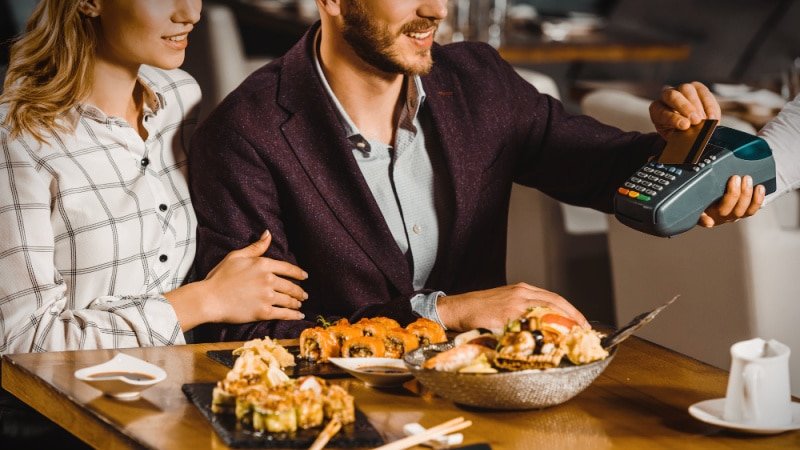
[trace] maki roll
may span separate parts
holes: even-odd
[[[424,346],[439,343],[446,342],[447,340],[443,327],[434,321],[424,318],[420,318],[410,324],[405,329],[418,337],[419,346]]]
[[[410,332],[402,328],[394,328],[387,332],[384,338],[384,344],[386,349],[385,356],[391,358],[401,358],[404,354],[416,349],[419,345],[418,338]]]
[[[338,417],[343,424],[347,424],[355,422],[355,414],[354,397],[348,393],[345,389],[338,385],[332,385],[324,391],[323,400],[323,406],[324,414],[326,418]]]
[[[292,433],[296,431],[298,426],[297,421],[297,417],[293,403],[292,391],[288,389],[273,389],[264,398],[260,398],[258,403],[253,403],[252,425],[255,431],[278,433]]]
[[[313,361],[326,362],[331,357],[338,357],[340,352],[339,344],[332,334],[326,329],[319,327],[305,329],[300,336],[300,357]]]
[[[381,338],[370,336],[362,336],[346,341],[342,350],[342,356],[347,357],[384,357],[385,353],[385,347],[383,339]]]

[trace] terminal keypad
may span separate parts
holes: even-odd
[[[683,174],[683,169],[673,166],[667,166],[661,163],[655,162],[651,162],[639,170],[624,183],[618,190],[618,194],[630,197],[645,202],[649,202],[680,176]]]

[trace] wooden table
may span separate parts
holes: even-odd
[[[497,49],[501,56],[511,64],[534,64],[592,62],[617,63],[630,62],[673,62],[687,59],[691,51],[690,45],[684,42],[665,40],[643,35],[617,28],[600,28],[587,33],[569,36],[561,41],[547,40],[541,36],[517,32],[509,33],[507,43]]]
[[[355,397],[357,405],[388,441],[402,437],[402,424],[415,421],[429,427],[459,415],[471,420],[475,424],[464,431],[465,443],[487,442],[495,449],[568,448],[686,448],[729,449],[800,447],[800,432],[792,432],[771,436],[754,436],[735,434],[694,420],[687,412],[688,406],[698,401],[724,396],[727,377],[726,372],[636,338],[624,343],[606,371],[586,390],[565,404],[543,410],[503,412],[461,408],[446,400],[427,394],[415,395],[419,387],[414,380],[395,390],[374,390],[353,379],[341,380]],[[121,351],[162,366],[168,373],[167,380],[145,391],[140,401],[122,402],[106,397],[73,377],[74,370],[106,361],[115,354],[115,350],[106,350],[7,355],[3,357],[2,386],[87,443],[100,448],[217,449],[227,448],[202,415],[184,396],[180,385],[192,382],[215,382],[226,374],[228,369],[205,356],[207,350],[235,348],[234,342],[140,349],[126,349]]]

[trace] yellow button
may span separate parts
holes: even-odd
[[[631,198],[637,198],[639,195],[639,193],[635,191],[629,191],[628,196]]]

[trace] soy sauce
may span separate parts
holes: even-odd
[[[121,377],[133,381],[151,381],[156,379],[156,377],[148,374],[135,372],[128,372],[116,371],[114,372],[101,372],[92,374],[87,377],[90,379],[104,379],[108,378]]]
[[[364,367],[359,367],[358,370],[362,372],[378,374],[387,374],[391,375],[398,374],[404,374],[409,373],[407,369],[390,366],[368,366]]]

